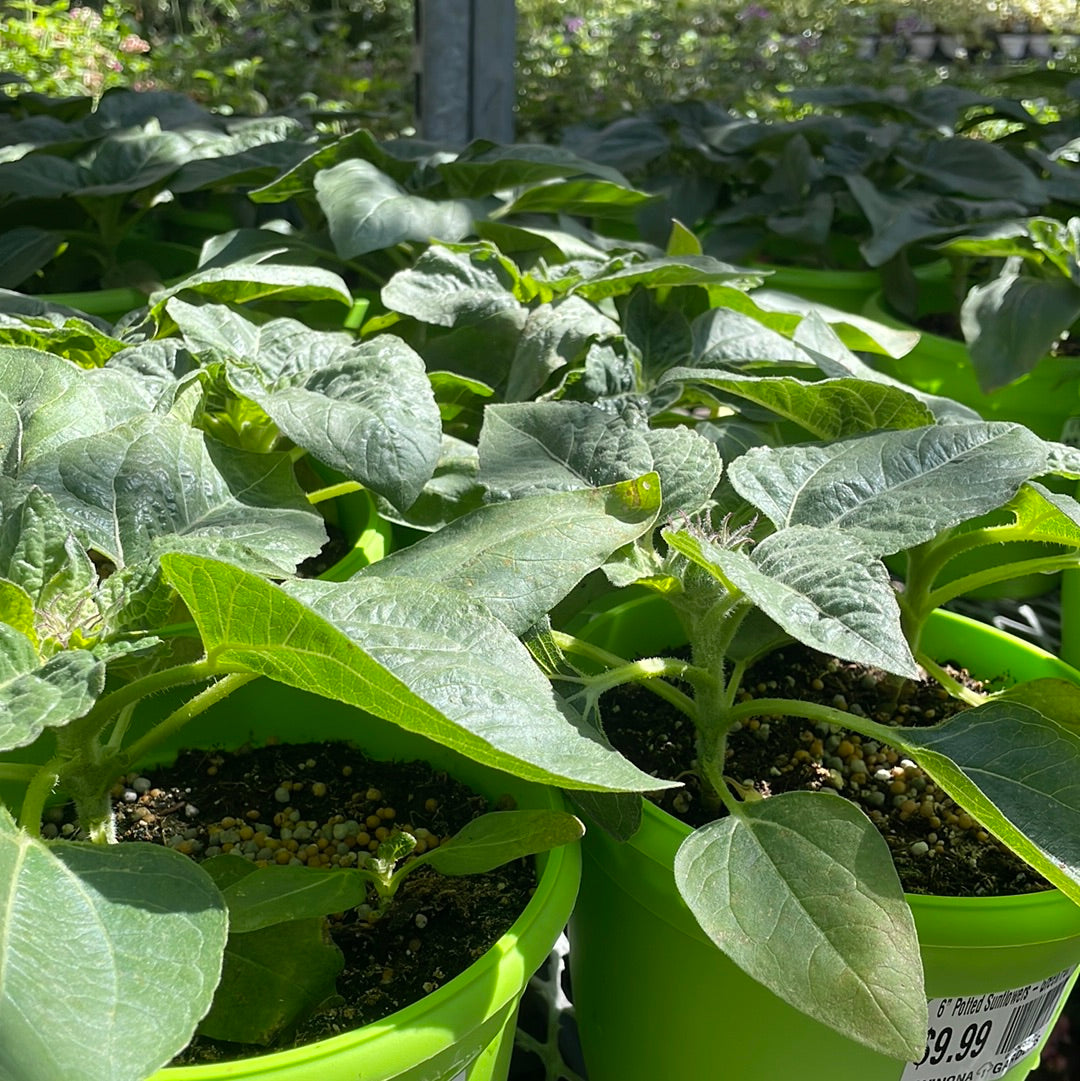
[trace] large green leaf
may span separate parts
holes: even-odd
[[[0,288],[16,288],[52,259],[63,243],[62,235],[33,226],[25,226],[6,231],[0,237],[3,256],[0,260]]]
[[[125,349],[125,344],[100,330],[84,318],[66,317],[51,313],[39,316],[20,315],[14,317],[0,314],[0,343],[5,345],[26,346],[64,357],[83,367],[91,368],[103,366],[111,356]]]
[[[313,331],[295,319],[275,319],[260,326],[221,306],[195,307],[174,298],[167,307],[196,352],[209,349],[226,360],[227,377],[236,391],[262,408],[284,435],[325,463],[403,507],[410,506],[431,476],[438,461],[441,437],[440,417],[422,359],[399,338],[384,334],[359,344],[343,333]]]
[[[528,316],[517,295],[518,274],[512,263],[489,244],[479,244],[463,248],[434,245],[417,258],[413,266],[396,274],[382,290],[381,299],[387,308],[430,324],[449,327],[477,324],[503,313],[511,317],[520,330]]]
[[[660,487],[655,474],[602,487],[549,493],[486,506],[465,515],[408,548],[394,553],[365,569],[364,576],[390,578],[398,574],[441,583],[483,600],[492,612],[516,633],[522,634],[569,592],[585,575],[601,566],[611,553],[651,529],[660,507]]]
[[[585,301],[573,295],[531,310],[523,327],[508,376],[504,396],[508,402],[528,400],[544,387],[553,373],[580,361],[588,347],[594,342],[618,337],[618,324]]]
[[[781,417],[793,421],[819,439],[832,440],[885,428],[913,428],[933,423],[934,416],[930,409],[905,390],[852,377],[809,381],[788,377],[725,375],[710,370],[677,367],[670,370],[662,382],[694,383],[712,387],[765,408]]]
[[[919,143],[919,153],[897,154],[897,164],[914,175],[925,177],[939,190],[973,199],[996,200],[1005,194],[1032,209],[1044,206],[1047,201],[1046,187],[1032,169],[1003,147],[985,139],[959,138],[932,139]]]
[[[170,298],[190,291],[220,303],[245,303],[267,297],[304,301],[336,300],[349,307],[353,302],[352,295],[343,279],[336,274],[318,267],[293,266],[269,263],[238,263],[225,267],[200,270],[172,286],[154,293],[149,297],[150,317],[159,320]]]
[[[497,498],[514,498],[539,492],[596,487],[639,476],[654,469],[647,428],[630,426],[623,418],[583,403],[560,401],[493,405],[486,408],[479,441],[480,479]]]
[[[562,711],[548,683],[520,643],[480,602],[433,582],[400,579],[385,581],[361,575],[346,583],[294,581],[289,593],[231,565],[185,555],[166,555],[161,562],[167,576],[189,607],[211,659],[228,670],[257,672],[292,686],[344,702],[424,735],[481,762],[542,783],[587,789],[648,790],[664,786],[579,729],[579,722]]]
[[[628,187],[624,180],[585,179],[557,180],[527,187],[514,198],[501,213],[509,215],[544,213],[587,217],[633,223],[639,210],[655,197],[647,193]]]
[[[103,431],[143,413],[152,403],[150,391],[128,372],[107,369],[81,372],[70,363],[48,353],[32,349],[0,346],[0,469],[10,477],[36,462],[51,464],[59,448],[69,441]]]
[[[728,476],[739,493],[766,514],[778,528],[799,524],[840,528],[860,538],[875,554],[890,554],[930,540],[945,529],[1004,505],[1027,479],[1046,472],[1047,444],[1018,424],[974,422],[868,434],[821,446],[756,447],[729,465]]]
[[[793,638],[822,652],[917,679],[919,671],[901,629],[899,607],[885,566],[854,537],[837,529],[793,526],[766,537],[747,554],[683,532],[666,531],[664,536],[673,547],[715,575],[731,582]]]
[[[84,649],[69,649],[57,654],[42,664],[32,641],[21,631],[5,623],[0,623],[0,750],[9,750],[31,744],[46,727],[61,727],[90,710],[104,686],[105,665],[92,654]]]
[[[143,561],[165,546],[233,558],[269,574],[292,573],[299,562],[318,552],[326,540],[321,518],[308,503],[297,483],[288,454],[253,454],[224,446],[170,415],[148,414],[106,432],[65,443],[51,459],[23,472],[49,492],[74,524],[81,541],[121,566]]]
[[[227,919],[221,894],[198,865],[168,848],[146,844],[103,846],[59,842],[48,846],[17,829],[5,810],[0,807],[0,1076],[10,1081],[142,1081],[184,1047],[210,1004],[221,970]]]
[[[704,369],[737,366],[748,361],[792,362],[806,364],[806,359],[798,347],[792,343],[786,335],[771,327],[755,313],[739,311],[725,306],[711,308],[693,322],[692,358],[687,361],[687,367]]]
[[[957,235],[982,222],[997,221],[1023,215],[1026,209],[1023,203],[1005,198],[980,200],[937,195],[919,190],[884,191],[879,189],[864,175],[847,175],[845,179],[852,194],[868,220],[873,231],[871,237],[860,245],[860,250],[871,267],[881,266],[905,248],[909,248],[917,242]]]
[[[779,997],[816,1020],[887,1056],[914,1061],[921,1054],[926,1036],[926,999],[916,930],[886,844],[864,813],[846,800],[822,793],[793,792],[742,805],[740,812],[699,829],[682,842],[674,863],[678,889],[706,934],[737,965]]]
[[[648,288],[657,288],[694,285],[700,286],[730,284],[738,288],[748,288],[761,284],[762,276],[750,269],[731,265],[704,255],[667,256],[649,260],[631,259],[621,256],[598,268],[592,269],[588,275],[571,288],[573,293],[591,300],[598,300],[631,292],[635,286],[642,285]]]
[[[931,728],[899,728],[893,745],[914,757],[929,775],[977,820],[1074,901],[1080,904],[1080,735],[1054,722],[1023,702],[1002,699],[961,713]]]
[[[981,391],[988,393],[1012,382],[1031,370],[1049,353],[1052,346],[1080,317],[1080,284],[1061,278],[1046,279],[1025,274],[1018,270],[1004,272],[989,282],[975,285],[968,293],[961,307],[961,325]]]
[[[613,168],[588,161],[561,147],[538,143],[530,144],[501,145],[482,139],[472,143],[453,160],[439,163],[435,169],[445,182],[450,195],[456,197],[477,197],[558,178],[581,176],[599,177],[626,188],[630,186],[623,176]]]
[[[432,239],[458,241],[471,232],[476,207],[463,200],[434,200],[411,194],[371,163],[363,160],[349,160],[315,174],[314,185],[318,202],[326,217],[334,246],[339,258],[347,259],[407,242],[424,243]]]

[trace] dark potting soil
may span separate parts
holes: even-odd
[[[120,839],[163,843],[200,860],[227,851],[266,863],[299,861],[310,866],[355,866],[358,852],[371,850],[396,826],[421,839],[417,852],[452,836],[469,821],[492,808],[488,800],[423,762],[376,762],[341,742],[247,748],[234,752],[184,751],[172,766],[125,777],[113,790]],[[403,879],[389,911],[378,917],[372,890],[370,911],[359,909],[328,918],[329,935],[345,956],[345,966],[336,983],[339,997],[302,1023],[289,1039],[269,1049],[196,1037],[175,1063],[218,1061],[307,1043],[376,1021],[430,993],[474,962],[502,936],[525,907],[536,884],[532,861],[521,860],[481,875],[446,877],[424,865]],[[498,801],[498,808],[512,805],[508,797]]]
[[[988,896],[1035,892],[1050,886],[944,793],[919,767],[896,751],[842,729],[797,718],[750,717],[728,737],[726,777],[765,796],[796,790],[834,790],[861,806],[888,842],[905,891],[950,896]],[[888,724],[931,725],[966,707],[932,680],[919,683],[828,657],[794,643],[773,653],[747,672],[739,699],[788,697],[825,704]],[[714,794],[704,792],[695,770],[695,728],[689,719],[641,684],[626,684],[605,693],[600,703],[604,729],[614,746],[641,768],[657,776],[683,781],[686,787],[657,794],[656,804],[695,828],[725,813]],[[983,686],[952,666],[947,670],[976,690]]]

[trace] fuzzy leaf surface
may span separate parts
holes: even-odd
[[[792,1006],[857,1041],[891,1057],[913,1061],[921,1055],[926,1035],[926,1001],[917,934],[887,846],[864,812],[841,798],[819,793],[793,792],[742,805],[741,812],[698,829],[681,844],[674,863],[678,889],[706,934],[740,968]]]
[[[191,860],[162,846],[137,843],[109,846],[57,842],[48,846],[16,828],[8,813],[0,807],[0,1076],[10,1081],[142,1081],[184,1047],[210,1004],[221,970],[227,923],[223,898],[208,876]],[[156,999],[152,1024],[147,1023],[146,1003]]]
[[[227,309],[196,307],[173,300],[167,308],[195,349],[211,349],[225,359],[229,381],[237,392],[260,406],[284,435],[328,465],[404,507],[412,504],[437,465],[441,439],[440,416],[422,359],[400,339],[386,334],[358,344],[344,334],[313,331],[294,319],[276,319],[260,326]]]
[[[454,521],[415,544],[365,568],[364,576],[390,579],[399,575],[441,583],[481,601],[515,633],[523,634],[561,600],[587,573],[600,567],[612,552],[637,539],[654,524],[660,505],[660,487],[654,473],[604,487],[552,493],[484,506]]]
[[[755,546],[750,553],[721,546],[683,532],[665,531],[665,537],[674,548],[713,574],[729,580],[793,638],[823,652],[917,679],[919,672],[901,629],[899,607],[884,564],[854,537],[835,529],[796,526],[771,534]]]
[[[798,524],[841,529],[861,539],[876,554],[890,554],[930,540],[945,529],[1004,505],[1027,479],[1046,471],[1047,444],[1018,424],[974,422],[866,434],[825,446],[755,447],[730,465],[727,473],[736,490],[780,528]]]
[[[0,623],[0,750],[9,750],[31,744],[45,728],[62,726],[88,712],[103,689],[105,677],[105,665],[88,650],[70,649],[57,654],[41,665],[34,643],[21,631],[5,623]]]

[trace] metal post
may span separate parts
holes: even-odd
[[[514,68],[515,52],[515,0],[414,0],[416,55],[416,107],[421,137],[458,148],[479,137],[502,143],[513,141]]]

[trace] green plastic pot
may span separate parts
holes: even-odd
[[[631,841],[620,845],[594,826],[583,840],[583,882],[570,927],[570,965],[575,1013],[590,1081],[655,1081],[659,1078],[727,1079],[766,1078],[787,1081],[901,1081],[905,1065],[873,1052],[796,1011],[741,971],[707,940],[675,889],[672,860],[689,828],[646,801],[643,825]],[[1041,894],[994,898],[952,898],[909,895],[921,943],[928,996],[933,1000],[1014,990],[1054,976],[1080,963],[1080,910],[1056,890]],[[1056,676],[1080,683],[1080,674],[1045,652],[984,625],[950,614],[936,613],[929,622],[924,644],[939,660],[958,659],[983,676]],[[658,611],[653,599],[642,599],[595,619],[596,640],[628,657],[663,651],[679,639],[676,623]],[[1019,1081],[1038,1063],[1038,1047],[1005,1072],[985,1075],[997,1081]],[[972,1076],[944,1061],[914,1075],[919,1081]]]
[[[538,885],[528,905],[506,934],[472,966],[424,998],[378,1022],[338,1036],[301,1047],[226,1063],[168,1068],[154,1075],[153,1081],[405,1081],[506,1081],[519,1001],[528,980],[548,956],[572,909],[580,876],[580,853],[572,844],[537,857]],[[181,747],[230,748],[252,741],[352,740],[373,758],[424,759],[492,799],[509,793],[520,807],[565,809],[564,797],[556,790],[527,782],[480,765],[430,741],[350,707],[262,679],[245,686],[192,722],[155,759],[167,762]],[[158,716],[178,702],[172,699],[149,703]]]
[[[854,314],[862,314],[871,297],[882,290],[882,279],[879,270],[869,268],[848,270],[791,266],[763,263],[760,268],[771,272],[762,287],[783,291],[804,299]],[[916,280],[922,283],[932,283],[945,278],[948,272],[948,264],[944,259],[917,265],[913,270]]]
[[[911,352],[899,359],[875,354],[867,359],[877,369],[920,390],[952,398],[970,407],[988,420],[1015,421],[1024,424],[1044,439],[1059,440],[1068,417],[1080,414],[1080,356],[1044,357],[1033,370],[1006,386],[986,394],[979,387],[967,348],[963,342],[920,331],[920,340]],[[869,297],[862,310],[862,314],[887,326],[909,330],[916,329],[889,309],[882,294],[878,292]],[[945,285],[920,292],[918,315],[947,310],[952,306]]]

